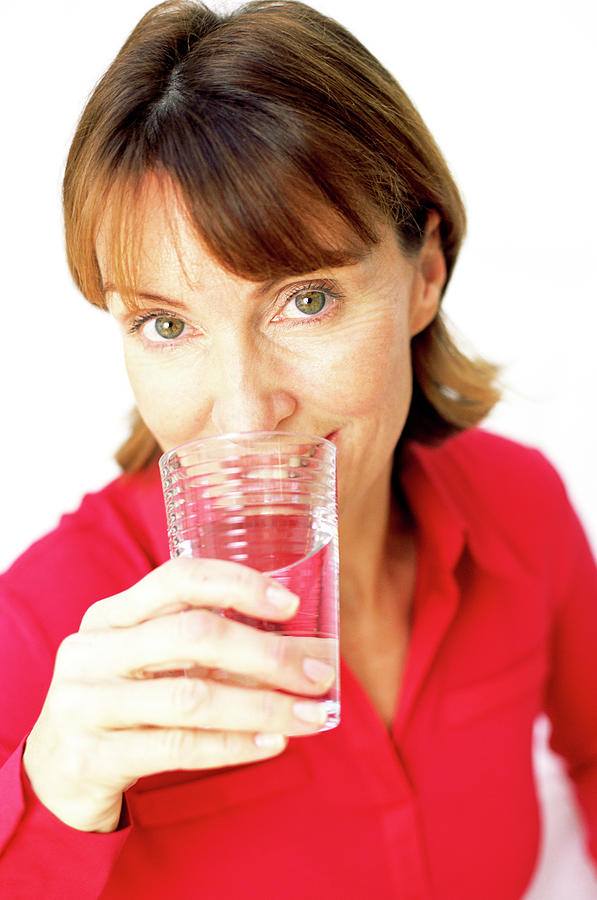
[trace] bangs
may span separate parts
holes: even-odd
[[[83,292],[94,304],[105,307],[104,289],[95,250],[100,229],[110,272],[110,280],[128,308],[134,308],[149,184],[158,184],[166,211],[181,211],[200,242],[222,267],[240,277],[258,282],[348,265],[361,259],[379,239],[380,213],[340,171],[326,172],[293,141],[284,127],[261,123],[255,111],[204,115],[198,123],[194,116],[169,115],[169,108],[151,114],[135,139],[114,156],[118,161],[86,181],[87,194],[79,220],[80,238],[71,245],[80,249],[80,257],[71,261]],[[177,245],[176,229],[170,220],[171,235]],[[178,255],[184,270],[184,257]]]

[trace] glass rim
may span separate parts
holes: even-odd
[[[183,453],[198,445],[202,446],[227,440],[232,443],[236,442],[241,443],[252,439],[267,438],[300,439],[313,443],[324,445],[336,452],[337,448],[333,441],[321,436],[299,432],[265,431],[230,432],[189,440],[171,448],[163,452],[159,459],[160,466],[173,454]]]

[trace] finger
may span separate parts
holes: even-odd
[[[121,628],[75,636],[63,643],[57,659],[57,669],[62,676],[71,677],[73,673],[90,679],[112,677],[142,677],[160,670],[173,671],[198,666],[250,677],[260,683],[298,694],[317,695],[329,689],[335,676],[337,641],[331,639],[290,636],[259,630],[205,609],[193,609],[147,621],[131,628]],[[70,646],[70,656],[66,659],[65,646]]]
[[[151,572],[128,590],[98,602],[88,609],[79,629],[85,631],[110,627],[127,627],[157,617],[194,607],[233,608],[252,617],[280,621],[293,617],[298,607],[299,598],[281,585],[260,572],[237,563],[221,560],[183,558],[169,561]]]
[[[130,781],[159,772],[178,770],[204,770],[263,760],[278,755],[287,747],[287,739],[280,734],[209,731],[190,729],[174,729],[147,728],[107,732],[98,750],[100,758],[96,760],[98,769],[113,772],[115,758],[123,781]]]
[[[281,733],[288,736],[308,734],[317,731],[327,720],[327,710],[324,702],[309,700],[270,690],[241,688],[198,678],[178,677],[134,681],[118,679],[107,682],[100,682],[84,689],[84,699],[81,689],[73,688],[67,701],[76,715],[90,726],[106,729],[134,729],[146,727],[203,729],[228,731]]]

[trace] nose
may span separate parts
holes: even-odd
[[[278,429],[282,423],[293,415],[297,405],[293,392],[281,384],[275,362],[262,349],[237,346],[221,353],[217,368],[216,382],[212,395],[213,399],[211,414],[213,426],[217,433],[252,431],[273,431]]]

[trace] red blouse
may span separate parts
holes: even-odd
[[[363,688],[345,665],[342,670],[342,724],[331,732],[291,740],[287,751],[273,760],[206,773],[168,773],[142,779],[128,792],[125,826],[110,835],[79,832],[61,823],[37,801],[20,766],[23,742],[42,706],[59,641],[77,628],[88,604],[125,589],[167,558],[163,505],[156,470],[120,478],[98,493],[86,497],[77,513],[65,516],[56,530],[31,547],[0,580],[0,750],[4,763],[0,776],[0,897],[54,900],[157,898],[331,898],[391,900],[514,900],[524,892],[535,866],[540,826],[532,769],[531,732],[536,715],[544,709],[553,721],[552,747],[564,756],[586,820],[590,853],[597,858],[597,572],[587,543],[557,474],[539,453],[475,429],[436,448],[412,447],[400,478],[415,520],[418,570],[411,640],[391,734],[383,725]]]

